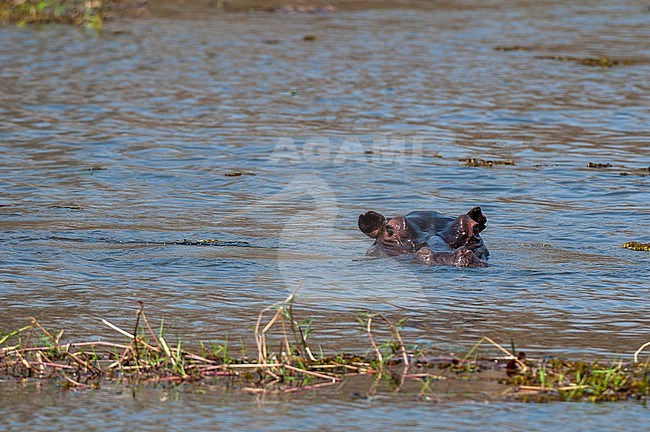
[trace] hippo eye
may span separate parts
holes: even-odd
[[[393,236],[394,232],[393,228],[389,226],[386,227],[386,231],[388,235],[389,236]]]

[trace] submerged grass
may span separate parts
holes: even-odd
[[[593,401],[646,400],[650,394],[648,383],[650,357],[642,364],[637,358],[650,343],[644,345],[634,354],[634,362],[613,362],[609,363],[559,360],[531,360],[521,353],[514,357],[514,347],[509,351],[488,337],[484,337],[463,357],[433,357],[429,348],[407,347],[400,333],[402,322],[394,322],[380,314],[365,313],[357,317],[362,331],[369,338],[370,348],[365,355],[314,353],[308,344],[312,321],[297,322],[293,314],[294,298],[293,294],[285,300],[261,310],[253,329],[256,348],[254,357],[248,357],[244,348],[239,352],[227,341],[222,344],[200,344],[200,354],[186,349],[180,340],[170,343],[162,322],[157,332],[153,329],[140,302],[132,332],[125,330],[106,320],[101,321],[125,338],[125,342],[94,341],[75,343],[62,341],[64,330],[52,334],[35,319],[28,325],[0,336],[0,374],[9,377],[54,380],[65,388],[99,388],[102,383],[113,382],[130,384],[155,383],[219,383],[249,393],[291,393],[341,385],[352,376],[366,376],[373,379],[364,397],[372,397],[381,383],[390,385],[393,392],[415,387],[418,399],[440,401],[434,390],[438,381],[446,381],[444,392],[454,381],[479,385],[484,380],[502,385],[495,397],[523,401]],[[504,356],[496,358],[477,357],[476,352],[485,342],[497,348]]]

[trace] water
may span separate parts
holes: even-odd
[[[127,391],[104,390],[73,393],[57,391],[47,387],[34,389],[30,386],[15,390],[13,394],[18,397],[33,397],[29,404],[16,404],[14,400],[5,400],[4,394],[0,394],[0,401],[9,408],[0,423],[7,430],[32,430],[57,431],[62,429],[74,431],[89,430],[119,431],[136,429],[147,431],[159,430],[163,423],[168,430],[312,430],[335,431],[362,428],[377,424],[379,418],[385,428],[409,428],[417,430],[465,431],[474,430],[497,431],[514,430],[513,425],[524,425],[531,431],[565,430],[579,419],[580,425],[590,430],[600,430],[605,425],[617,425],[625,430],[644,430],[648,419],[647,409],[638,404],[625,403],[611,404],[526,404],[474,402],[431,404],[405,399],[361,401],[345,394],[324,404],[321,397],[313,395],[301,395],[299,404],[280,399],[246,395],[200,394],[163,389],[141,389],[134,395]]]
[[[619,174],[650,167],[650,24],[650,13],[643,2],[521,2],[514,4],[448,4],[428,10],[375,10],[314,16],[247,14],[217,15],[209,11],[155,14],[148,20],[110,23],[100,35],[64,26],[0,27],[0,305],[0,328],[24,326],[30,316],[74,339],[119,337],[101,323],[100,318],[131,328],[139,299],[155,323],[164,318],[173,333],[192,341],[252,340],[250,326],[260,310],[299,289],[296,307],[298,319],[314,318],[313,344],[329,352],[368,350],[368,340],[356,327],[355,315],[366,309],[409,320],[403,335],[408,343],[432,344],[443,352],[464,352],[483,335],[534,354],[627,359],[648,337],[650,255],[620,248],[627,241],[650,241],[649,176]],[[489,221],[483,237],[491,253],[490,269],[431,268],[363,257],[371,242],[355,227],[358,215],[372,208],[389,216],[427,208],[453,215],[480,204]],[[535,58],[543,55],[630,58],[638,63],[609,69]],[[208,238],[249,243],[253,247],[207,247],[155,244]],[[460,158],[512,159],[516,166],[466,167]],[[531,52],[497,52],[495,46],[532,46]],[[588,162],[613,164],[602,170],[587,167]],[[506,405],[498,409],[507,417],[512,410],[523,410]],[[573,408],[550,408],[570,417]],[[360,419],[353,408],[341,417]]]

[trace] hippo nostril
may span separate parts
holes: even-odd
[[[388,235],[389,236],[393,236],[394,232],[393,228],[389,226],[386,227],[386,232]]]

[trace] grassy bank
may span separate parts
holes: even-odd
[[[143,14],[146,8],[147,0],[0,0],[0,23],[15,23],[22,25],[37,23],[47,23],[70,24],[78,26],[84,26],[94,29],[101,29],[103,24],[104,20],[120,16],[138,16]]]
[[[344,385],[347,380],[361,376],[369,378],[365,395],[372,395],[378,387],[389,388],[391,392],[407,392],[424,400],[440,400],[439,388],[447,392],[456,382],[480,388],[489,383],[493,399],[532,401],[602,401],[645,400],[650,396],[649,379],[649,359],[638,360],[648,346],[643,346],[635,353],[633,362],[572,361],[557,359],[529,359],[523,352],[516,355],[487,337],[483,338],[463,357],[436,356],[434,351],[406,345],[400,333],[400,325],[379,314],[363,314],[358,317],[360,334],[368,339],[369,349],[364,354],[326,353],[312,349],[308,343],[312,321],[299,323],[294,319],[292,295],[286,301],[275,304],[261,311],[253,330],[256,351],[250,354],[227,343],[213,344],[198,343],[196,350],[188,350],[180,340],[171,341],[162,324],[155,331],[141,306],[136,313],[133,329],[128,331],[103,319],[103,323],[122,336],[122,342],[90,341],[76,343],[63,341],[64,331],[50,332],[34,319],[26,327],[0,335],[0,376],[24,379],[55,380],[64,388],[99,388],[105,382],[118,382],[127,385],[154,383],[220,384],[226,388],[255,393],[291,393]],[[503,354],[498,357],[486,357],[478,354],[487,345]]]
[[[101,28],[103,20],[102,9],[103,11],[105,0],[99,0],[88,1],[78,0],[0,0],[0,21],[5,23],[14,22],[20,25],[35,23],[60,23],[78,25],[84,25],[93,28]]]

